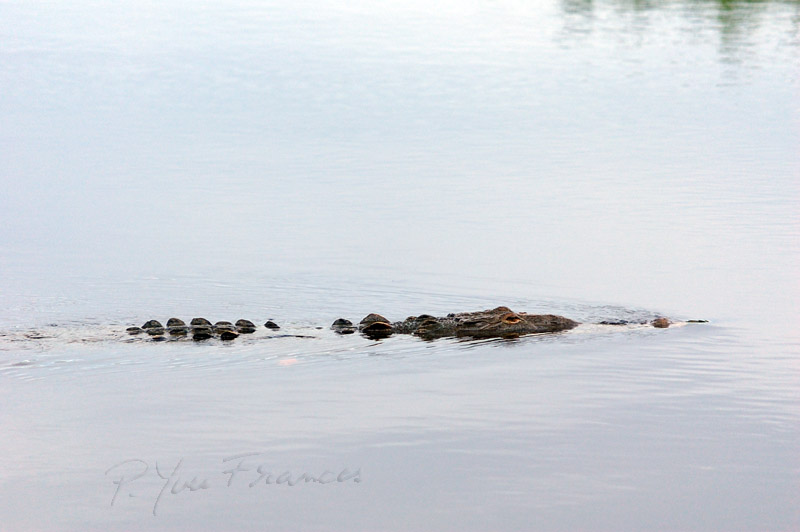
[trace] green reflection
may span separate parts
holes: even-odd
[[[781,42],[789,46],[800,47],[800,0],[588,0],[561,0],[561,7],[565,16],[568,33],[574,30],[575,35],[583,35],[592,31],[595,21],[614,13],[621,17],[633,17],[634,22],[633,31],[652,31],[658,28],[664,13],[675,14],[684,17],[688,27],[697,32],[711,31],[719,36],[720,53],[723,61],[738,62],[749,47],[753,35],[765,26],[771,31],[780,31],[787,37]],[[576,24],[576,20],[583,21]]]
[[[616,1],[610,0],[599,2],[595,0],[562,0],[562,6],[566,12],[577,12],[585,10],[590,10],[597,6],[604,5],[615,5],[634,10],[648,10],[666,6],[672,6],[681,5],[691,8],[706,6],[713,6],[722,11],[748,10],[755,6],[781,5],[796,6],[800,5],[800,0],[693,0],[689,1],[683,0],[620,0]]]

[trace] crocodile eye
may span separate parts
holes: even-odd
[[[508,324],[515,324],[521,322],[522,320],[519,316],[513,313],[507,313],[500,318],[503,323]]]

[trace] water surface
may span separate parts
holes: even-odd
[[[797,274],[800,264],[798,84],[800,6],[797,2],[623,1],[383,3],[283,2],[80,2],[0,2],[0,266],[1,522],[11,530],[253,529],[362,530],[792,530],[800,527],[796,492],[800,484]],[[706,318],[712,323],[659,329],[583,326],[565,334],[488,341],[340,338],[325,328],[333,319],[379,312],[392,319],[502,306],[522,311],[560,313],[584,322],[630,317]],[[194,343],[121,342],[124,327],[173,316],[279,321],[284,331],[313,337]],[[260,464],[276,474],[360,473],[339,483],[255,484]],[[208,479],[208,488],[158,496],[165,480],[181,460],[182,481]],[[149,471],[114,494],[120,475],[134,476],[144,461]],[[223,473],[249,452],[237,477]]]

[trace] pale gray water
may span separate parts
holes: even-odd
[[[800,342],[799,321],[800,206],[800,5],[796,2],[385,2],[141,2],[78,1],[70,3],[0,1],[0,430],[0,530],[800,530]],[[623,317],[706,318],[712,323],[666,329],[582,327],[568,333],[501,341],[423,341],[405,336],[377,342],[314,328],[375,311],[397,320],[411,314],[474,310],[500,305],[535,312],[556,312],[587,322]],[[131,324],[171,317],[276,319],[287,331],[314,336],[200,344],[96,341]],[[254,485],[260,463],[277,475],[360,470],[360,482]],[[209,488],[159,496],[163,480],[182,457],[182,481],[207,479]],[[148,473],[114,493],[114,480],[138,471],[129,458],[148,462]],[[234,455],[258,452],[226,487]]]

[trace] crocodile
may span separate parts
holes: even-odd
[[[335,332],[342,335],[358,332],[371,339],[385,338],[393,334],[409,334],[425,339],[450,337],[491,338],[513,338],[530,334],[562,332],[577,327],[580,323],[567,317],[551,314],[532,314],[512,311],[509,307],[501,306],[481,311],[452,313],[440,318],[426,314],[409,317],[402,321],[391,322],[380,314],[370,313],[355,326],[350,320],[339,318],[329,327]],[[189,339],[199,341],[215,338],[230,342],[241,335],[256,333],[257,327],[252,321],[241,319],[235,322],[219,321],[213,324],[205,318],[193,318],[188,325],[182,319],[170,318],[164,327],[157,319],[150,320],[139,327],[130,327],[125,330],[130,335],[147,335],[155,341]],[[646,323],[658,328],[668,328],[672,322],[668,318],[660,317]],[[604,325],[627,325],[633,323],[623,320],[598,322]],[[269,319],[263,327],[274,330],[281,328]],[[279,335],[305,337],[301,335]]]
[[[509,307],[501,306],[496,308],[481,311],[453,313],[440,317],[424,314],[417,316],[411,316],[400,322],[391,322],[380,314],[369,314],[356,325],[344,318],[340,318],[333,322],[331,329],[340,334],[351,334],[357,331],[370,338],[383,338],[395,334],[410,334],[426,339],[433,339],[445,337],[498,338],[514,338],[529,334],[562,332],[576,327],[581,323],[565,317],[551,314],[531,314],[512,311]],[[656,328],[667,328],[672,323],[668,318],[659,317],[647,323]],[[600,322],[605,325],[628,325],[634,323],[624,320]],[[689,320],[695,322],[705,322],[705,320]]]

